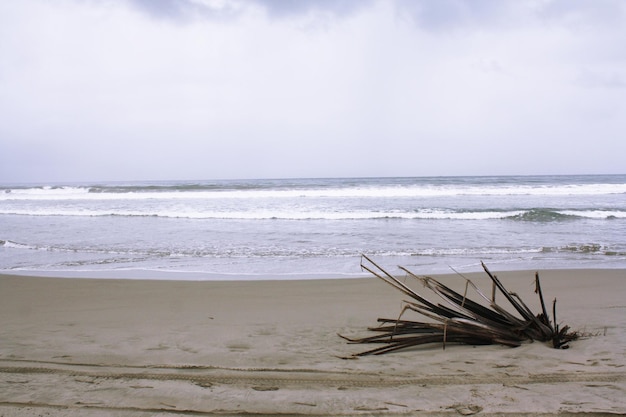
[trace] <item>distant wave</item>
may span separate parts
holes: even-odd
[[[592,219],[603,220],[626,219],[626,211],[622,210],[583,209],[575,210],[565,210],[536,208],[530,209],[500,210],[460,210],[438,209],[421,209],[410,211],[393,210],[389,211],[352,210],[318,211],[306,209],[297,210],[293,209],[268,209],[211,211],[188,208],[166,209],[143,208],[139,210],[109,209],[75,209],[60,207],[32,208],[5,208],[0,205],[0,215],[97,217],[110,216],[133,217],[151,217],[197,219],[263,220],[374,220],[378,219],[397,220],[461,220],[470,221],[503,219],[512,221],[545,222],[563,221],[579,219]]]
[[[10,248],[17,249],[24,249],[35,250],[38,248],[35,246],[29,245],[15,242],[8,240],[0,240],[0,247]]]
[[[199,199],[268,199],[301,198],[421,198],[467,196],[553,196],[626,194],[626,183],[599,183],[597,184],[470,184],[422,184],[412,185],[384,184],[380,185],[354,184],[350,186],[342,184],[332,185],[318,185],[311,187],[293,185],[289,186],[252,186],[197,185],[173,186],[169,185],[89,186],[54,186],[22,188],[0,188],[0,201],[25,200],[145,200],[153,199],[170,200]]]
[[[569,210],[543,209],[533,209],[529,210],[526,210],[518,214],[513,215],[507,218],[514,220],[536,222],[545,222],[571,220],[579,218],[594,219],[604,219],[608,220],[615,219],[626,218],[626,211],[618,210],[581,209],[577,210],[567,209]]]

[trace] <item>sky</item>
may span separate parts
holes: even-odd
[[[573,174],[626,174],[626,1],[620,0],[14,0],[0,0],[0,183],[320,177]]]

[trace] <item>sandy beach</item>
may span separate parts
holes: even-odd
[[[626,270],[605,270],[540,270],[544,294],[550,300],[557,296],[558,321],[591,336],[573,342],[568,350],[555,350],[541,343],[530,343],[516,349],[500,346],[427,346],[385,355],[343,359],[366,348],[348,343],[336,335],[363,336],[379,317],[397,317],[404,296],[376,278],[285,281],[171,281],[47,278],[0,275],[0,416],[113,416],[262,415],[607,415],[626,414]],[[533,291],[534,271],[496,272],[509,290],[517,292],[536,312],[539,306]],[[441,281],[460,290],[465,285],[460,276],[441,276]],[[491,288],[483,274],[470,274],[477,286]]]

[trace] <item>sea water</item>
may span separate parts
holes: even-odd
[[[44,275],[130,277],[182,279],[266,279],[365,276],[358,264],[363,253],[393,271],[399,264],[419,274],[478,271],[482,260],[493,270],[568,268],[626,268],[626,175],[586,176],[512,176],[464,177],[284,179],[38,184],[0,184],[0,272]]]

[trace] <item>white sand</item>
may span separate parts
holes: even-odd
[[[397,317],[404,296],[377,279],[243,282],[195,282],[43,278],[0,276],[0,416],[144,416],[273,414],[340,415],[469,415],[626,414],[626,270],[574,270],[570,271],[540,271],[544,293],[550,301],[557,295],[559,322],[596,335],[573,343],[569,350],[556,350],[537,342],[514,348],[498,346],[430,346],[378,356],[368,356],[353,360],[339,359],[368,348],[345,343],[336,333],[359,337],[381,317]],[[533,282],[534,272],[505,272],[497,274],[510,291],[515,291],[538,312]],[[464,288],[461,278],[448,275],[441,280],[459,289]],[[474,282],[489,292],[490,286],[481,274]]]

